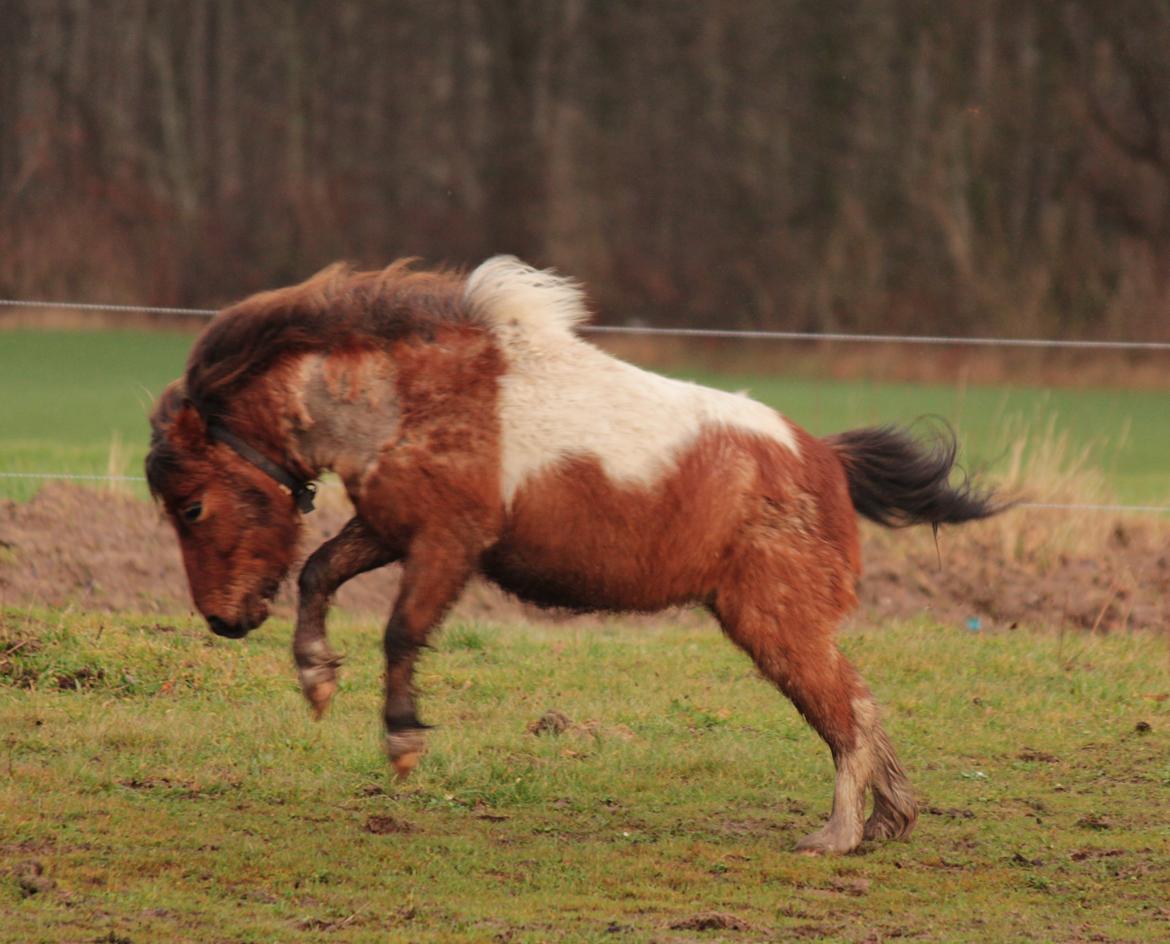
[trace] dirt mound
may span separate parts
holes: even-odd
[[[193,609],[175,535],[157,506],[133,497],[54,482],[43,487],[29,503],[0,502],[0,606],[50,605],[163,614],[193,613]],[[352,612],[386,618],[399,582],[397,566],[357,577],[339,591],[336,604]],[[529,611],[486,583],[477,582],[462,597],[458,609],[466,617],[507,619]],[[339,530],[351,515],[341,499],[331,501],[326,498],[317,512],[307,517],[302,544],[302,558]],[[276,599],[272,612],[283,617],[293,616],[295,584],[288,579]]]
[[[860,587],[862,605],[859,619],[871,620],[927,612],[942,622],[963,626],[973,631],[1025,627],[1067,628],[1103,632],[1170,629],[1170,522],[1130,517],[1096,520],[1085,523],[1078,534],[1055,539],[1035,548],[1013,528],[1012,517],[1031,517],[1031,529],[1054,527],[1053,512],[1016,510],[996,519],[942,531],[937,547],[928,528],[899,533],[866,528],[863,552],[867,568]]]
[[[1020,550],[1021,538],[1012,533],[1010,548],[1001,524],[990,522],[944,531],[937,551],[928,528],[894,533],[867,528],[864,533],[866,572],[860,585],[861,610],[852,623],[863,626],[880,619],[913,617],[926,612],[942,622],[978,630],[1023,626],[1074,627],[1098,631],[1170,628],[1170,526],[1163,522],[1121,519],[1106,524],[1090,547]],[[170,614],[192,611],[175,537],[155,505],[131,497],[63,484],[50,484],[28,503],[0,502],[0,606],[48,605]],[[567,618],[523,605],[479,580],[466,591],[455,611],[464,617],[498,620]],[[338,606],[384,620],[398,584],[397,566],[351,580],[338,594]],[[343,498],[335,496],[307,519],[303,549],[306,553],[336,532],[350,515]],[[277,599],[276,613],[291,616],[293,587],[287,582]]]

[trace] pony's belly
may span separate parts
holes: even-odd
[[[713,593],[724,556],[743,518],[743,489],[755,469],[742,461],[742,445],[717,434],[702,438],[676,459],[674,469],[651,486],[616,484],[596,457],[571,457],[528,479],[516,493],[498,541],[482,558],[483,573],[507,590],[533,603],[583,610],[655,610],[672,605],[705,600]]]
[[[694,585],[679,587],[672,581],[662,580],[663,575],[641,569],[618,552],[607,559],[599,556],[586,561],[577,553],[571,565],[558,549],[514,548],[504,544],[490,549],[481,560],[481,571],[487,578],[524,601],[545,607],[562,608],[580,612],[601,611],[655,611],[670,606],[694,601],[702,596]]]

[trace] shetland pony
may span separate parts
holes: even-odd
[[[916,805],[867,687],[834,643],[835,629],[853,605],[860,567],[856,512],[887,526],[952,523],[988,516],[998,510],[990,495],[947,483],[956,454],[953,437],[924,445],[896,428],[861,429],[818,440],[773,410],[749,398],[653,375],[611,357],[574,334],[587,312],[576,283],[508,257],[495,257],[469,274],[413,271],[405,261],[365,274],[334,265],[300,285],[259,294],[221,312],[197,340],[183,378],[169,386],[154,408],[147,477],[177,533],[194,602],[215,633],[237,639],[264,622],[268,602],[293,562],[301,514],[312,506],[312,480],[328,468],[340,477],[357,514],[339,533],[310,556],[301,573],[294,655],[305,694],[319,718],[335,690],[338,659],[325,640],[325,615],[332,592],[356,574],[400,560],[404,577],[384,634],[386,747],[400,777],[412,770],[425,746],[411,679],[421,649],[472,575],[478,572],[527,602],[576,610],[651,611],[678,604],[702,604],[827,742],[837,771],[829,822],[797,844],[801,851],[844,854],[866,839],[905,837],[916,823]]]

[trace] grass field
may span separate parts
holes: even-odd
[[[453,623],[420,665],[424,717],[437,725],[429,753],[411,782],[391,782],[379,746],[380,641],[377,629],[338,615],[331,635],[349,656],[341,690],[326,721],[311,723],[294,682],[286,624],[274,621],[243,643],[216,639],[201,623],[82,612],[0,610],[0,942],[62,942],[709,941],[1164,941],[1170,939],[1170,649],[1166,636],[968,632],[926,622],[889,624],[846,636],[842,645],[873,685],[924,809],[910,842],[872,845],[841,859],[806,858],[790,849],[828,815],[833,780],[829,754],[791,708],[713,628],[694,616],[650,628],[595,621],[562,625]],[[692,375],[693,379],[751,392],[817,433],[938,413],[960,429],[969,467],[1000,467],[1011,444],[1030,432],[1102,467],[1118,499],[1170,501],[1164,394],[1111,390],[1060,391]],[[0,471],[140,472],[150,398],[180,372],[191,337],[156,333],[6,333],[0,339]],[[552,708],[575,722],[559,735],[534,736],[528,728]],[[0,478],[0,497],[28,498],[39,482]]]
[[[974,468],[996,467],[1013,440],[1027,431],[1049,427],[1067,435],[1074,449],[1086,448],[1106,472],[1117,498],[1133,502],[1170,501],[1170,436],[1166,436],[1167,393],[1118,389],[1046,391],[1024,387],[971,387],[808,380],[782,377],[689,375],[693,379],[730,389],[745,389],[817,434],[866,424],[909,421],[926,414],[943,415],[961,431],[967,464]],[[139,475],[148,436],[146,418],[152,396],[180,373],[192,338],[186,335],[122,331],[94,333],[13,331],[0,334],[0,472],[60,471],[102,474],[113,469]],[[0,479],[0,497],[28,498],[39,485],[34,479]],[[908,350],[907,356],[930,356]]]
[[[217,640],[194,622],[158,624],[119,617],[8,611],[0,621],[0,942],[552,941],[1164,941],[1170,938],[1170,655],[1165,638],[972,634],[919,622],[846,637],[843,645],[874,686],[925,810],[911,841],[867,846],[845,858],[807,858],[789,850],[828,813],[832,768],[826,751],[793,711],[713,629],[693,620],[660,628],[454,624],[421,663],[424,716],[436,724],[431,750],[411,782],[391,783],[378,745],[378,634],[342,621],[333,634],[349,655],[342,689],[327,719],[313,724],[302,706],[287,653],[288,625],[269,625],[242,644]],[[560,736],[534,736],[527,727],[552,708],[578,723]]]

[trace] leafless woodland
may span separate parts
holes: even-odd
[[[376,265],[403,254],[462,264],[505,250],[586,278],[604,319],[702,325],[1167,338],[1170,328],[1170,0],[530,0],[427,0],[391,2],[300,0],[4,0],[0,5],[0,294],[210,306],[259,287],[296,280],[336,257]]]

